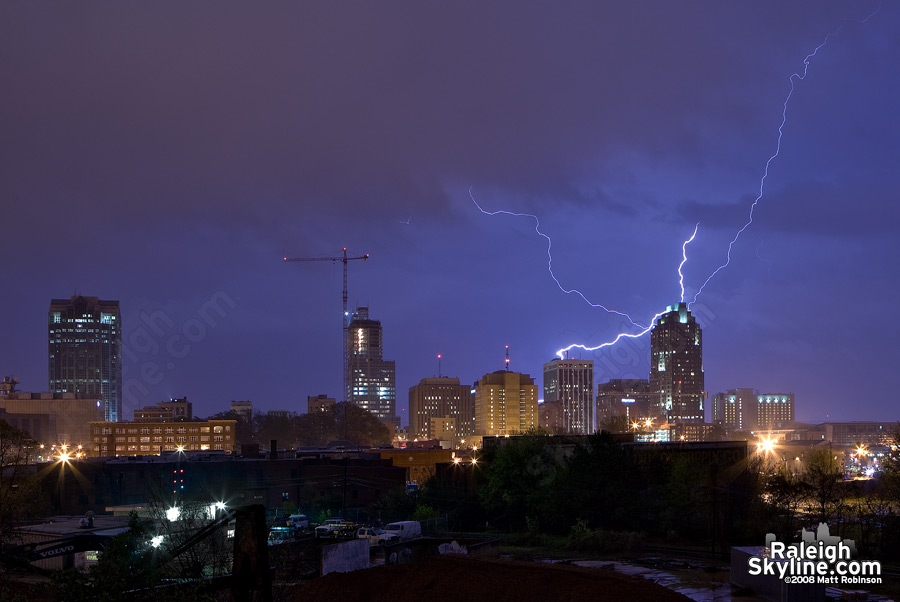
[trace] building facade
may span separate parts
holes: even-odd
[[[81,398],[102,399],[106,420],[115,422],[123,419],[122,412],[122,334],[119,301],[100,300],[96,297],[73,296],[69,299],[52,299],[48,315],[49,367],[49,388],[52,393],[72,393]]]
[[[562,403],[558,401],[553,401],[549,402],[545,401],[538,404],[538,423],[540,427],[545,429],[554,434],[563,434],[565,430],[563,418],[563,410]]]
[[[793,423],[795,419],[794,406],[794,393],[756,393],[757,409],[757,430],[769,430],[781,427],[786,424]]]
[[[368,307],[359,307],[353,315],[348,328],[348,384],[347,401],[369,411],[383,422],[398,425],[396,411],[395,361],[383,359],[383,335],[380,321],[369,319]]]
[[[743,388],[715,394],[712,400],[712,421],[730,430],[749,431],[770,430],[780,428],[787,424],[794,422],[794,393],[763,393],[747,388]]]
[[[488,374],[475,383],[475,423],[476,435],[487,436],[502,436],[516,434],[538,426],[538,389],[530,375],[503,370]]]
[[[80,445],[87,447],[90,442],[90,422],[105,419],[105,413],[102,402],[96,398],[77,398],[74,393],[34,393],[13,391],[9,393],[0,393],[0,407],[6,411],[10,417],[17,415],[45,415],[49,417],[45,420],[31,420],[30,424],[26,424],[24,420],[15,419],[17,427],[28,432],[36,442],[47,447],[64,444],[73,447]]]
[[[409,439],[429,439],[438,438],[433,430],[434,419],[453,418],[457,436],[465,437],[474,434],[474,399],[470,386],[461,384],[458,378],[446,377],[422,378],[419,383],[409,388]]]
[[[133,422],[164,422],[187,421],[193,420],[192,403],[185,398],[175,398],[168,401],[160,402],[152,406],[147,406],[134,412]]]
[[[855,447],[860,446],[887,445],[891,443],[893,431],[898,428],[898,422],[883,422],[858,421],[854,422],[829,422],[818,425],[825,430],[824,439],[837,446]]]
[[[236,414],[240,415],[246,419],[248,423],[252,421],[253,415],[253,405],[251,400],[234,400],[230,402],[230,411]]]
[[[320,394],[316,396],[307,396],[307,413],[312,413],[323,412],[336,405],[336,399],[323,394]]]
[[[160,455],[165,452],[188,451],[220,451],[228,453],[234,452],[236,420],[212,420],[199,422],[157,422],[131,423],[103,421],[90,423],[90,447],[88,451],[89,456],[96,457],[145,455]]]
[[[650,385],[648,379],[610,379],[607,383],[599,383],[596,404],[598,425],[607,422],[611,417],[624,416],[628,424],[637,421],[642,421],[656,414],[656,405],[651,403]]]
[[[702,357],[702,331],[684,302],[667,307],[667,312],[659,317],[651,332],[651,354],[649,382],[655,408],[654,417],[676,423],[704,422],[704,377]]]
[[[544,374],[544,403],[560,402],[562,409],[562,428],[564,433],[575,434],[591,434],[595,431],[594,414],[593,371],[593,360],[566,360],[555,358],[543,366]]]

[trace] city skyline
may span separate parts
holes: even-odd
[[[510,345],[511,370],[535,375],[565,345],[599,345],[622,333],[640,331],[621,315],[591,307],[570,288],[647,326],[669,305],[692,300],[727,251],[767,176],[751,225],[733,247],[730,266],[710,281],[691,308],[703,329],[706,390],[711,394],[738,388],[795,393],[798,421],[900,419],[885,400],[899,327],[890,320],[896,279],[900,127],[893,115],[900,100],[900,7],[893,3],[800,2],[786,6],[651,3],[634,6],[537,7],[503,2],[481,5],[247,7],[225,2],[217,13],[176,4],[60,10],[25,4],[0,6],[0,52],[11,58],[0,67],[9,92],[1,98],[0,177],[5,231],[0,243],[7,286],[0,307],[7,320],[0,345],[0,374],[19,377],[23,392],[46,389],[46,302],[74,293],[120,300],[123,331],[123,415],[163,400],[188,396],[201,416],[225,410],[230,400],[252,400],[258,410],[302,410],[307,396],[342,397],[341,265],[284,265],[283,257],[371,256],[349,267],[349,307],[368,306],[386,330],[385,356],[396,361],[397,412],[406,424],[406,389],[440,371],[467,384],[504,367],[504,346]],[[594,383],[648,377],[650,335],[593,353],[573,351],[569,358],[594,360]],[[699,223],[679,280],[683,246]],[[871,396],[860,397],[860,380],[877,385]]]

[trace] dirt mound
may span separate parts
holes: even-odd
[[[333,574],[305,583],[291,592],[287,599],[306,602],[395,602],[399,600],[426,600],[430,602],[485,600],[493,602],[521,602],[535,600],[578,602],[585,601],[683,602],[689,598],[644,579],[625,576],[612,571],[518,561],[470,558],[463,556],[430,557],[416,564],[381,567],[351,573]]]

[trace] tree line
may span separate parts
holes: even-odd
[[[303,414],[292,413],[256,413],[249,421],[245,414],[232,411],[223,412],[209,416],[207,420],[237,420],[235,439],[237,445],[255,443],[266,450],[274,439],[278,448],[311,447],[323,447],[333,441],[346,441],[358,446],[371,446],[391,444],[391,431],[370,412],[351,403],[341,402],[327,408],[323,411]]]

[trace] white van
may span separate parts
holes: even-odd
[[[287,526],[292,527],[296,529],[301,532],[307,531],[309,527],[309,521],[307,516],[302,514],[290,515],[287,521]]]
[[[386,525],[384,529],[386,533],[396,535],[400,541],[407,540],[418,537],[421,537],[421,526],[419,522],[415,521],[400,521]]]

